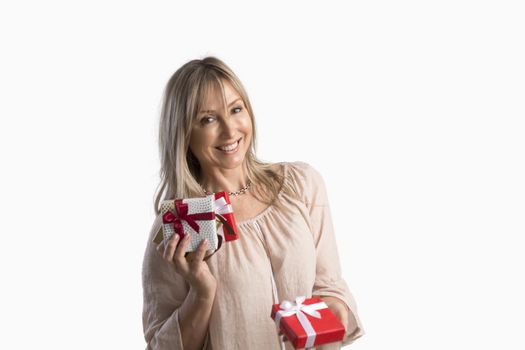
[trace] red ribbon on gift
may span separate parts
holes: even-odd
[[[167,211],[163,216],[163,222],[168,223],[173,223],[174,231],[182,237],[180,238],[184,237],[184,227],[181,221],[186,221],[191,228],[199,234],[200,228],[196,220],[215,220],[215,213],[213,212],[200,213],[188,214],[188,204],[184,203],[179,199],[175,201],[175,211]]]

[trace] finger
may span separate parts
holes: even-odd
[[[171,262],[179,240],[179,236],[178,234],[174,234],[170,239],[164,251],[164,259],[169,262]]]
[[[334,310],[333,312],[335,315],[343,325],[345,329],[345,333],[347,331],[348,321],[349,321],[348,317],[348,313],[346,310],[346,308],[343,308],[340,304],[336,304],[335,306],[334,304]]]
[[[199,263],[204,260],[203,259],[207,250],[208,244],[208,240],[206,239],[204,239],[199,245],[194,257],[193,262],[198,263]]]
[[[347,315],[343,315],[343,317],[341,319],[342,325],[343,323],[345,330],[345,334],[348,330],[348,324],[349,320]]]
[[[175,262],[179,265],[180,268],[186,269],[187,263],[186,259],[184,257],[185,254],[190,241],[190,234],[186,234],[183,239],[182,239],[175,252],[174,257]]]

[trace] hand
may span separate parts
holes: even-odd
[[[191,252],[185,257],[190,238],[189,234],[185,235],[181,242],[178,234],[174,234],[165,248],[163,242],[158,245],[157,250],[163,255],[163,259],[170,263],[174,263],[176,272],[180,274],[190,285],[195,291],[198,296],[207,297],[215,295],[217,286],[217,282],[215,278],[211,273],[207,264],[203,259],[205,255],[208,245],[207,240],[202,241],[195,252]]]
[[[329,296],[319,296],[326,304],[331,311],[341,322],[345,328],[345,336],[342,341],[346,341],[348,334],[352,334],[355,330],[357,328],[357,324],[353,315],[348,308],[344,302],[338,298]],[[286,335],[285,337],[280,329],[278,334],[283,336],[283,341],[287,341]],[[349,322],[350,320],[350,333],[348,328]]]
[[[320,296],[321,298],[327,305],[331,311],[341,322],[345,328],[345,336],[343,342],[347,340],[349,334],[353,334],[357,328],[357,323],[353,314],[348,308],[344,302],[338,298],[330,296]]]

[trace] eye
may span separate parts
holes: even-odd
[[[210,116],[206,116],[202,118],[201,118],[200,122],[202,123],[200,124],[206,125],[204,124],[208,124],[214,121],[215,119],[215,118]]]
[[[242,109],[242,107],[238,106],[236,107],[235,108],[234,106],[233,111],[238,110],[240,111],[236,112],[234,113],[240,113]]]

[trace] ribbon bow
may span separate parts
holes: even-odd
[[[179,199],[175,201],[175,210],[171,211],[167,211],[163,216],[163,221],[166,223],[173,223],[174,231],[181,236],[181,239],[184,235],[184,227],[181,221],[186,221],[189,226],[196,232],[199,233],[200,229],[197,220],[215,220],[215,213],[213,212],[200,213],[188,214],[188,203],[184,203]]]
[[[225,214],[229,214],[233,213],[233,209],[231,205],[226,200],[224,197],[219,197],[221,198],[215,199],[215,212],[217,215],[217,217],[222,224],[218,231],[219,235],[223,235],[224,228],[226,233],[230,235],[235,236],[235,232],[233,228],[223,215]]]
[[[295,303],[285,300],[280,305],[280,309],[275,316],[275,323],[279,326],[282,317],[296,316],[307,335],[307,340],[305,346],[305,348],[313,347],[315,341],[316,333],[306,314],[316,318],[321,318],[320,314],[317,310],[328,308],[328,306],[323,302],[307,305],[302,304],[307,299],[303,296],[296,297]]]
[[[231,204],[227,203],[226,199],[223,197],[221,197],[215,200],[215,213],[218,214],[224,214],[233,213],[233,210]]]

